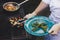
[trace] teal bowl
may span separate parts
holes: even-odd
[[[49,17],[41,16],[34,16],[34,17],[27,19],[25,23],[24,22],[24,27],[26,31],[27,32],[32,35],[37,36],[44,36],[50,33],[48,33],[48,32],[54,24],[55,23],[48,18]],[[45,33],[42,28],[38,28],[37,30],[33,32],[32,29],[32,27],[33,29],[32,24],[36,21],[40,23],[46,23],[47,24],[47,28]]]

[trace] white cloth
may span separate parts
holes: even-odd
[[[49,5],[51,13],[49,17],[51,20],[57,23],[59,23],[60,21],[60,0],[42,0],[43,2]],[[55,36],[49,35],[47,36],[45,40],[60,40],[60,33],[57,33],[59,34]]]
[[[59,23],[60,19],[60,0],[42,0],[43,2],[49,5],[51,13],[49,17],[49,18],[53,20],[54,22]]]
[[[51,0],[42,0],[44,3],[49,4],[50,4]]]

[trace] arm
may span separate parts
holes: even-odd
[[[48,6],[49,5],[45,3],[41,1],[41,2],[35,10],[36,11],[31,12],[36,15],[37,14],[42,11],[42,10]]]
[[[40,12],[49,5],[47,4],[42,1],[41,2],[35,10],[36,11],[34,11],[30,14],[27,15],[23,18],[27,18],[27,19],[32,17],[36,15]]]

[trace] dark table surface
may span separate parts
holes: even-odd
[[[16,28],[12,28],[12,25],[10,23],[9,20],[8,20],[10,17],[19,17],[19,16],[23,18],[25,16],[24,8],[23,8],[23,5],[21,5],[20,9],[14,12],[8,12],[8,11],[6,11],[3,9],[3,7],[2,7],[5,2],[13,1],[13,2],[16,2],[19,3],[25,0],[0,0],[0,40],[12,40],[12,39],[17,38],[20,40],[19,38],[24,36],[22,36],[23,34],[25,35],[26,38],[26,34],[24,34],[24,33],[27,33],[24,31],[24,29],[22,31],[24,31],[24,32],[21,32],[20,29],[18,29],[16,30]],[[30,35],[31,38],[30,40],[32,39],[32,40],[35,40],[37,38],[31,35]],[[22,38],[23,40],[29,40],[29,39],[24,39]],[[23,34],[20,34],[20,33],[23,33]],[[13,29],[11,30],[11,29]],[[11,33],[13,33],[11,34]],[[20,35],[18,36],[18,35]],[[13,31],[12,31],[13,30]]]
[[[4,10],[2,6],[5,2],[11,1],[18,2],[18,3],[23,1],[24,0],[19,1],[21,0],[0,0],[0,39],[9,38],[11,38],[11,29],[12,25],[10,24],[8,19],[11,17],[20,17],[18,16],[23,17],[25,16],[23,5],[21,5],[20,9],[14,12],[9,12]]]

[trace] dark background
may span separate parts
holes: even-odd
[[[30,1],[25,4],[24,4],[23,8],[24,7],[26,15],[28,13],[32,13],[37,7],[41,1],[42,0],[28,0]],[[50,10],[49,12],[49,7],[45,8],[40,14],[39,12],[40,15],[49,16]]]
[[[23,18],[26,14],[33,12],[38,5],[41,2],[41,0],[30,0],[27,2],[25,4],[21,5],[22,6],[24,11],[23,12],[18,10],[18,11],[15,12],[8,12],[3,9],[3,7],[2,7],[5,2],[9,2],[10,1],[16,2],[19,3],[25,0],[0,0],[0,40],[11,40],[11,24],[9,23],[7,18],[10,17],[12,15],[12,16],[15,16],[16,15],[17,16],[16,14],[9,14],[9,13],[20,13],[21,12],[22,13],[21,16],[23,15]],[[49,7],[48,7],[44,10],[39,15],[49,16],[50,11],[49,11]],[[21,9],[21,7],[20,8]],[[24,12],[24,13],[23,13]],[[18,15],[19,15],[19,14]]]

